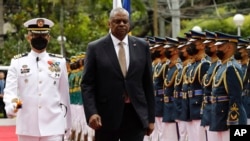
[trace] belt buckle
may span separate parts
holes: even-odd
[[[190,90],[188,92],[188,97],[192,98],[193,96],[193,92],[194,91]]]
[[[211,96],[210,101],[212,102],[210,103],[215,103],[216,101],[216,96]]]
[[[173,94],[174,94],[174,98],[178,98],[178,92],[175,90]]]
[[[164,96],[164,103],[169,103],[169,96]]]
[[[182,97],[183,99],[187,99],[187,92],[182,92]]]

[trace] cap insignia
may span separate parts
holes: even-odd
[[[42,19],[38,19],[37,22],[37,26],[39,27],[43,27],[44,25],[44,20]]]

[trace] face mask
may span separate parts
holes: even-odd
[[[207,55],[211,57],[211,56],[215,53],[211,52],[211,48],[209,46],[205,46],[205,52]]]
[[[241,60],[242,59],[241,52],[237,51],[236,51],[234,55],[234,58],[237,60]]]
[[[157,57],[155,57],[155,53],[153,53],[155,52],[151,53],[151,60],[153,60]]]
[[[39,37],[33,38],[31,39],[31,43],[32,47],[33,47],[38,50],[42,50],[46,48],[48,41],[48,40],[40,36]]]
[[[165,52],[166,58],[170,59],[172,57],[171,52],[173,51],[170,51],[166,50]]]
[[[181,60],[182,61],[186,60],[186,57],[185,57],[183,52],[179,52],[179,57]]]
[[[196,50],[196,45],[192,43],[191,43],[189,47],[186,49],[188,54],[192,56],[197,54],[198,52],[197,48]]]
[[[217,49],[216,54],[219,59],[223,59],[223,58],[225,54],[223,51],[218,50]]]
[[[153,53],[155,58],[157,58],[161,57],[160,51],[157,50]]]

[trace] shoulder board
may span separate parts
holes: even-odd
[[[176,63],[177,70],[178,69],[182,69],[182,65],[180,63]]]
[[[28,55],[28,53],[23,53],[16,55],[12,58],[17,59],[24,57]]]
[[[165,64],[168,65],[171,63],[170,59],[169,61],[168,59]]]
[[[208,62],[209,64],[209,62],[206,58],[202,58],[201,61],[201,63]]]
[[[232,64],[232,61],[228,61],[227,63],[227,67],[232,66],[233,62]]]
[[[238,68],[242,68],[241,64],[237,61],[235,60],[232,62],[234,66]]]
[[[218,60],[216,65],[218,66],[221,65],[221,60]]]
[[[59,58],[63,58],[63,55],[57,54],[55,54],[49,53],[49,56]]]

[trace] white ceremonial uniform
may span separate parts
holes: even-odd
[[[6,108],[7,115],[11,116],[16,116],[16,135],[35,136],[48,136],[61,135],[65,133],[65,129],[71,129],[71,116],[69,96],[69,92],[68,79],[66,65],[66,60],[58,55],[52,54],[45,52],[39,54],[33,51],[26,54],[22,54],[13,58],[10,65],[7,76],[6,82],[6,86],[4,92],[4,101],[6,105],[5,110]],[[21,107],[15,115],[14,109],[12,101],[15,97],[22,101],[22,109]]]

